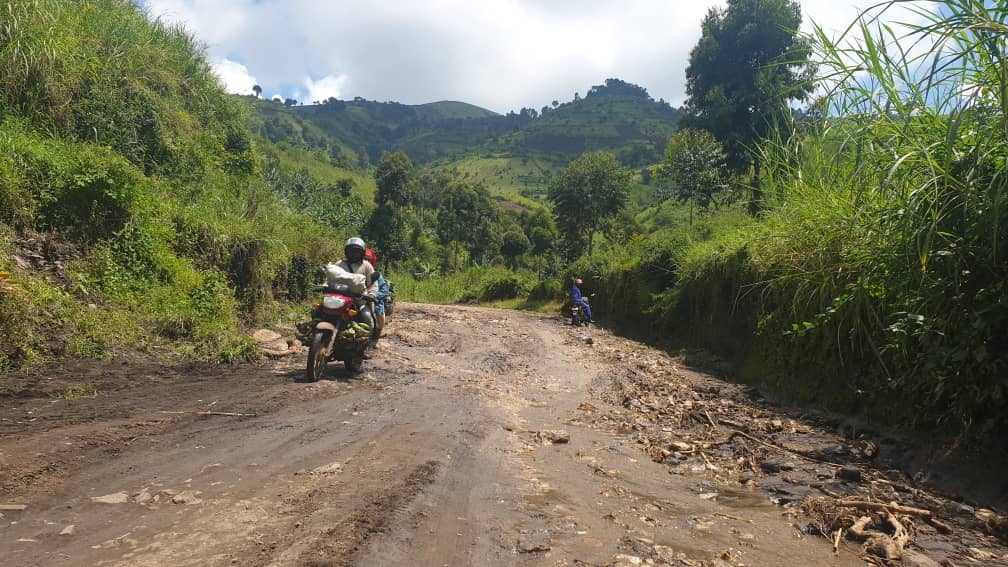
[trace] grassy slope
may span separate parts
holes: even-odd
[[[259,145],[263,155],[267,157],[267,161],[272,158],[277,159],[281,167],[287,171],[293,172],[305,170],[313,177],[325,185],[334,186],[343,179],[350,179],[353,183],[353,194],[359,196],[364,203],[372,203],[376,192],[374,177],[368,171],[364,170],[341,167],[333,163],[328,154],[324,150],[311,149],[283,144],[272,145],[265,142]]]
[[[458,101],[439,101],[414,106],[415,111],[420,119],[433,121],[457,118],[480,118],[492,116],[496,116],[497,113],[472,104]]]
[[[567,161],[586,151],[602,150],[613,151],[627,165],[642,165],[657,161],[679,117],[676,110],[637,95],[604,92],[561,105],[541,118],[534,120],[517,132],[504,137],[500,143],[521,152],[547,154]]]
[[[310,218],[290,211],[261,178],[262,158],[246,125],[245,104],[224,93],[196,42],[181,29],[151,22],[128,0],[95,0],[83,6],[52,0],[10,4],[0,37],[0,271],[9,271],[15,284],[0,288],[0,370],[28,364],[59,354],[102,356],[123,345],[149,345],[170,341],[198,357],[229,360],[254,352],[239,331],[242,322],[271,313],[273,289],[296,288],[300,276],[294,268],[331,256],[332,234]],[[32,253],[49,260],[45,271],[25,265]]]

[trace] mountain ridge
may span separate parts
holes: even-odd
[[[447,100],[417,105],[372,101],[357,97],[351,100],[329,99],[317,105],[285,106],[270,101],[257,101],[254,105],[257,124],[252,127],[273,143],[284,141],[312,148],[329,148],[334,158],[348,164],[366,165],[375,162],[383,151],[403,150],[419,165],[483,153],[508,153],[555,163],[564,163],[586,151],[611,150],[625,165],[637,167],[658,161],[669,137],[676,127],[680,112],[663,101],[654,101],[643,87],[613,78],[591,88],[583,98],[577,95],[570,101],[543,106],[540,110],[525,108],[502,115],[466,102]]]

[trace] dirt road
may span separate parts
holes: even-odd
[[[402,305],[376,359],[356,378],[330,366],[329,379],[313,384],[298,383],[304,361],[300,357],[260,366],[164,366],[138,361],[67,363],[37,373],[0,376],[0,565],[638,565],[860,565],[861,543],[841,544],[836,556],[831,541],[811,533],[798,505],[807,494],[868,495],[880,483],[902,492],[900,482],[880,479],[866,460],[865,439],[847,438],[819,423],[779,412],[744,389],[689,370],[664,355],[595,329],[587,336],[552,318],[494,309]],[[952,535],[942,536],[927,522],[919,522],[908,554],[925,565],[921,550],[941,561],[998,563],[1008,552],[968,517],[976,509],[949,509]],[[835,471],[838,460],[863,472],[846,481]],[[741,422],[747,417],[772,425],[760,431]]]

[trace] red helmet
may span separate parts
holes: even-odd
[[[375,252],[371,248],[367,248],[364,253],[365,259],[370,262],[375,268],[377,264],[377,258]]]
[[[581,278],[576,278],[574,281],[575,284],[579,286],[583,284],[583,282]]]

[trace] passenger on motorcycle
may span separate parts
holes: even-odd
[[[573,288],[572,286],[571,298],[572,304],[576,303],[581,305],[589,323],[594,323],[590,306],[586,298],[582,295],[581,288],[583,282],[581,278],[575,278]]]
[[[374,275],[377,283],[377,293],[375,296],[374,309],[376,317],[376,323],[378,328],[379,334],[384,327],[386,322],[386,316],[385,301],[389,297],[391,292],[389,283],[377,269],[377,258],[375,252],[368,247],[365,251],[365,258],[375,269]]]

